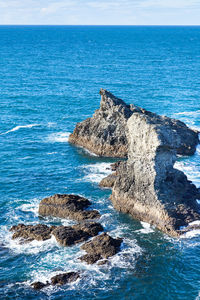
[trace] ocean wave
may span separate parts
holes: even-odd
[[[35,240],[31,242],[27,243],[21,244],[19,239],[12,240],[12,232],[10,232],[6,226],[2,226],[2,228],[0,234],[0,240],[4,247],[8,248],[13,252],[17,254],[39,254],[37,253],[48,251],[56,247],[58,247],[58,244],[54,236],[51,237],[51,239],[44,241],[37,241]]]
[[[9,133],[12,132],[18,131],[19,129],[26,128],[30,128],[38,126],[42,126],[39,124],[30,124],[26,125],[19,125],[13,128],[12,129],[0,134],[0,135],[4,135]]]
[[[196,110],[198,111],[188,111],[182,112],[174,113],[174,115],[178,115],[191,116],[196,116],[194,117],[199,116],[200,116],[200,110]]]
[[[56,132],[58,133],[54,133],[50,134],[47,138],[47,141],[52,143],[59,142],[63,143],[64,142],[68,142],[68,137],[69,139],[70,132]]]
[[[148,234],[154,232],[154,231],[150,224],[145,222],[141,222],[143,221],[140,222],[143,228],[136,231],[137,232],[139,232],[143,234]]]
[[[84,169],[84,173],[88,173],[80,180],[82,180],[87,182],[98,183],[104,178],[110,174],[112,173],[110,166],[110,163],[105,163],[106,162],[102,163],[98,163],[87,165],[83,165],[82,168]]]
[[[174,168],[178,168],[177,169],[182,171],[187,175],[188,179],[192,181],[197,187],[200,187],[200,173],[199,166],[194,163],[190,161],[178,161],[174,163]]]

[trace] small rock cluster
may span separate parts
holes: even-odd
[[[98,234],[104,231],[104,229],[101,224],[93,221],[94,217],[99,218],[100,216],[99,211],[89,210],[85,210],[92,204],[89,200],[77,195],[60,195],[56,194],[56,195],[44,199],[40,202],[39,209],[39,214],[45,216],[66,217],[83,222],[70,226],[48,226],[43,224],[31,225],[19,224],[11,227],[10,231],[13,232],[12,239],[19,239],[20,244],[30,242],[34,240],[41,241],[47,240],[54,236],[59,245],[66,247],[85,242],[80,248],[84,250],[88,253],[79,258],[80,260],[90,264],[96,263],[98,260],[100,265],[107,262],[107,258],[114,255],[119,251],[122,240],[120,239],[115,239],[111,237],[106,233]],[[68,272],[70,273],[59,274],[51,278],[51,281],[45,283],[39,282],[35,282],[31,285],[34,289],[39,290],[50,285],[63,285],[77,280],[80,276],[79,272]],[[94,238],[91,241],[87,242],[90,238]]]

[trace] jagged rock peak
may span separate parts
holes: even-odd
[[[128,137],[129,131],[127,125],[128,121],[133,115],[137,115],[140,120],[144,119],[145,123],[154,124],[158,129],[164,126],[169,138],[173,138],[173,146],[169,143],[176,151],[177,154],[184,155],[190,155],[194,154],[197,145],[199,141],[198,136],[198,132],[187,127],[183,122],[164,116],[160,116],[156,114],[139,107],[132,104],[126,104],[122,99],[118,98],[108,91],[101,88],[100,93],[101,97],[100,108],[96,110],[93,116],[77,124],[73,132],[69,137],[69,142],[83,147],[100,156],[111,157],[128,157],[129,146]],[[133,125],[133,130],[137,130],[136,129]],[[169,135],[168,132],[172,132]]]

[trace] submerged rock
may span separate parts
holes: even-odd
[[[46,284],[39,281],[37,282],[35,282],[30,285],[36,290],[39,290],[50,285],[49,284],[48,281]]]
[[[90,219],[100,218],[100,213],[96,210],[84,210],[87,208],[92,204],[89,200],[78,195],[56,194],[56,195],[46,198],[45,198],[40,202],[39,207],[39,214],[42,216],[51,216],[63,218],[68,218],[73,219],[79,221]]]
[[[92,223],[79,224],[71,226],[59,226],[55,229],[54,229],[52,233],[55,237],[57,241],[57,242],[63,246],[70,246],[87,240],[92,237],[96,235],[100,232],[104,230],[101,224],[92,222]]]
[[[37,282],[32,283],[31,285],[35,290],[39,290],[50,285],[63,285],[71,283],[75,281],[80,278],[80,276],[78,272],[67,272],[69,273],[64,273],[56,275],[51,278],[51,282],[49,282],[43,283],[39,281]]]
[[[122,243],[122,239],[115,239],[111,237],[106,233],[102,233],[102,234],[97,236],[90,241],[82,245],[81,249],[85,250],[88,253],[80,258],[81,261],[85,261],[90,264],[94,263],[99,260],[103,258],[107,258],[112,256],[119,252],[121,243]]]
[[[80,279],[80,276],[78,272],[67,272],[69,273],[59,274],[51,278],[51,284],[54,285],[63,285],[76,281],[79,277]]]
[[[55,228],[55,226],[48,227],[47,225],[41,224],[33,225],[17,224],[19,225],[12,226],[10,230],[14,232],[12,238],[13,239],[21,238],[21,242],[30,242],[34,240],[40,241],[44,241],[51,238],[51,234],[52,232]]]
[[[127,122],[132,115],[137,114],[141,116],[148,116],[156,123],[164,123],[173,131],[176,136],[176,153],[183,155],[190,155],[194,154],[198,140],[198,132],[187,127],[183,122],[166,117],[161,117],[154,113],[152,113],[132,104],[128,105],[122,100],[116,97],[108,91],[101,89],[100,91],[101,99],[100,108],[96,110],[93,116],[77,124],[73,132],[69,137],[69,142],[77,145],[82,146],[100,156],[115,157],[127,157],[129,149],[129,140],[127,136],[128,133]],[[137,130],[137,128],[133,128],[133,130]]]

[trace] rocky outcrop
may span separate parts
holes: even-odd
[[[30,242],[34,240],[40,241],[44,241],[51,238],[52,231],[55,229],[55,226],[48,227],[48,226],[43,224],[31,225],[17,224],[19,225],[12,226],[10,230],[10,231],[14,232],[12,238],[13,239],[20,239],[21,243]]]
[[[112,192],[111,199],[116,209],[123,212],[131,214],[134,218],[147,222],[155,226],[159,229],[171,235],[176,236],[180,234],[179,230],[180,226],[186,226],[191,222],[200,218],[199,211],[199,207],[196,200],[199,196],[199,190],[188,180],[184,173],[174,168],[174,164],[176,159],[177,154],[182,155],[191,155],[195,153],[196,147],[199,142],[198,132],[187,127],[183,122],[164,116],[160,116],[137,106],[125,104],[122,100],[117,98],[106,90],[100,89],[101,101],[100,108],[94,113],[93,117],[82,122],[78,123],[73,133],[70,137],[70,142],[80,145],[101,156],[120,157],[128,157],[127,161],[114,166],[114,173],[113,173],[101,181],[100,186],[112,188]]]
[[[70,246],[87,240],[92,237],[96,236],[100,232],[104,230],[101,224],[93,222],[88,222],[86,223],[78,224],[71,226],[48,226],[43,224],[31,225],[18,224],[18,225],[11,227],[10,231],[14,232],[12,238],[13,239],[20,239],[20,243],[25,243],[30,242],[34,240],[40,241],[44,241],[50,239],[54,235],[58,243],[63,246]]]
[[[97,210],[85,210],[92,204],[89,200],[78,195],[56,194],[56,195],[46,198],[45,198],[40,202],[39,207],[39,215],[44,216],[51,216],[63,218],[68,218],[79,221],[98,218],[101,216]]]
[[[118,170],[118,175],[113,187],[111,198],[115,208],[123,212],[131,214],[135,218],[149,223],[156,226],[159,229],[173,236],[178,236],[180,226],[186,226],[191,222],[200,218],[199,207],[196,201],[198,193],[197,189],[187,178],[184,173],[178,170],[173,167],[180,144],[180,136],[171,123],[178,124],[179,121],[169,120],[169,118],[158,116],[154,117],[151,113],[144,115],[135,112],[127,122],[128,131],[129,151],[128,161],[120,166]]]
[[[140,109],[133,105],[128,105],[122,100],[116,97],[107,91],[102,89],[100,91],[101,99],[100,108],[96,110],[92,118],[89,118],[77,124],[75,129],[73,133],[69,136],[69,142],[86,148],[87,149],[100,156],[117,157],[126,157],[128,149],[127,139],[125,131],[126,131],[126,125],[127,121],[134,111]]]
[[[80,278],[79,272],[67,272],[69,273],[64,273],[56,275],[51,278],[50,282],[46,281],[48,282],[44,283],[39,281],[37,282],[33,282],[31,285],[33,289],[38,290],[43,289],[41,288],[47,287],[51,285],[55,286],[56,285],[63,285],[68,284],[74,282],[78,279]]]
[[[83,244],[81,248],[87,252],[87,254],[80,257],[80,260],[85,262],[89,264],[92,264],[96,262],[101,259],[106,258],[106,259],[114,255],[118,252],[119,252],[121,243],[122,243],[122,239],[115,239],[111,237],[106,233],[102,233],[102,234],[97,236],[90,241],[84,244]]]
[[[63,246],[70,246],[79,243],[83,242],[96,235],[100,232],[103,231],[103,226],[102,228],[101,224],[92,222],[93,223],[88,223],[75,225],[71,226],[59,226],[55,229],[54,229],[52,233],[55,237],[58,243],[62,245]]]
[[[69,272],[67,273],[59,274],[51,278],[51,284],[54,285],[63,285],[76,281],[79,277],[80,279],[80,276],[78,272]]]
[[[165,117],[164,118],[132,104],[128,105],[122,100],[116,97],[109,92],[103,89],[100,90],[101,99],[100,108],[96,110],[93,116],[77,124],[73,132],[69,137],[69,142],[86,148],[87,149],[100,156],[115,157],[128,157],[129,145],[127,122],[132,115],[137,114],[150,117],[154,123],[161,123],[164,121],[167,126],[173,131],[176,136],[176,146],[175,144],[177,154],[184,155],[190,155],[194,154],[198,140],[198,132],[188,128],[183,122],[173,119]]]

